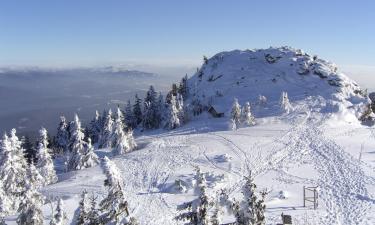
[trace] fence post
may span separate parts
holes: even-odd
[[[305,207],[305,186],[303,186],[303,207]]]

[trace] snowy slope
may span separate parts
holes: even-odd
[[[267,225],[280,223],[280,213],[293,215],[293,224],[313,224],[320,225],[343,224],[375,224],[375,129],[361,125],[356,118],[369,99],[358,94],[361,89],[351,80],[344,75],[336,72],[332,64],[321,60],[312,61],[311,57],[290,48],[282,48],[252,51],[236,51],[217,54],[202,67],[203,75],[201,80],[198,72],[188,81],[193,94],[187,101],[192,101],[194,95],[207,105],[212,104],[225,111],[226,116],[222,118],[212,118],[208,113],[203,113],[182,127],[171,131],[159,130],[135,134],[139,149],[125,155],[112,158],[121,171],[123,178],[131,212],[144,225],[161,225],[184,224],[173,219],[178,214],[177,205],[196,197],[193,193],[192,184],[195,166],[199,166],[206,174],[209,196],[214,198],[221,189],[226,189],[231,198],[240,198],[244,175],[251,169],[259,190],[266,188],[269,192],[266,201]],[[103,184],[104,176],[100,166],[59,175],[59,182],[42,189],[45,196],[61,196],[65,201],[70,219],[74,222],[74,218],[81,192],[85,189],[100,196],[106,194]],[[236,131],[228,130],[229,111],[234,97],[238,98],[242,105],[246,100],[252,102],[257,124],[252,127],[241,128]],[[303,208],[302,190],[303,186],[319,186],[319,205],[317,211],[310,206]],[[287,91],[294,109],[290,114],[280,113],[278,101],[281,91]],[[187,192],[177,192],[174,184],[179,179],[187,185]],[[309,73],[301,75],[297,72],[302,62],[308,62]],[[269,100],[267,105],[256,105],[258,94],[265,95]],[[96,152],[102,157],[111,155],[108,149],[101,149]],[[266,62],[265,57],[268,53],[278,60],[273,63]],[[46,223],[50,217],[50,206],[45,204]],[[325,79],[314,73],[314,68],[319,68],[320,73],[327,75]],[[328,82],[333,79],[339,80],[340,86],[332,86]],[[226,222],[233,221],[233,217],[227,215],[222,219]],[[206,80],[212,75],[221,77],[211,81]],[[9,224],[14,224],[14,217],[8,217]],[[223,95],[218,97],[215,91],[220,91]]]

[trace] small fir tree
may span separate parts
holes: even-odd
[[[137,125],[141,124],[143,117],[142,108],[141,110],[141,105],[142,101],[141,100],[136,93],[135,98],[135,102],[133,106],[133,114],[135,117],[136,125]]]
[[[292,107],[289,101],[288,95],[287,92],[282,92],[280,99],[280,107],[283,112],[288,113],[292,110]]]
[[[37,162],[36,167],[41,176],[44,178],[44,185],[46,185],[57,182],[57,178],[52,159],[49,153],[51,151],[48,147],[48,140],[47,131],[45,128],[41,128],[39,132],[39,138],[37,150]]]
[[[247,101],[245,105],[242,109],[241,114],[241,119],[242,123],[248,126],[252,126],[255,125],[255,119],[252,114],[251,111],[250,103],[248,102]]]
[[[125,195],[123,185],[123,181],[121,177],[120,173],[116,165],[112,161],[105,157],[103,161],[103,168],[106,178],[104,184],[107,188],[108,192],[107,196],[100,202],[100,209],[102,212],[101,218],[101,222],[106,224],[113,222],[119,224],[125,221],[129,221],[129,216],[128,203],[126,199],[125,200]]]
[[[66,118],[63,116],[61,116],[60,119],[61,120],[58,127],[57,134],[56,133],[54,144],[56,145],[54,146],[57,150],[56,151],[61,154],[65,152],[65,153],[68,152],[69,146],[70,135],[69,130],[68,123],[67,125]]]
[[[174,129],[180,126],[179,112],[177,108],[177,106],[176,97],[172,95],[171,98],[170,102],[168,105],[168,109],[166,116],[167,116],[166,121],[166,128],[170,129]]]
[[[208,225],[209,223],[208,209],[210,205],[208,198],[206,194],[206,181],[203,173],[201,173],[200,169],[196,167],[196,173],[195,177],[196,181],[195,192],[198,196],[198,198],[192,201],[183,204],[179,206],[178,205],[178,210],[186,210],[188,211],[182,213],[178,216],[175,218],[178,220],[186,220],[190,223],[187,224],[205,225]]]
[[[113,135],[113,123],[112,110],[110,109],[107,114],[105,118],[104,125],[101,135],[99,146],[103,148],[112,148],[114,140]]]
[[[81,123],[77,114],[76,114],[74,118],[74,120],[71,124],[71,136],[70,147],[71,151],[67,164],[68,170],[78,170],[83,168],[82,162],[84,151],[85,153],[85,147],[86,143],[84,141],[84,134],[81,127]]]
[[[25,186],[26,189],[22,196],[22,199],[19,205],[18,211],[19,213],[17,220],[17,224],[22,225],[42,225],[43,223],[43,214],[41,209],[43,205],[44,200],[43,197],[37,190],[33,185],[32,183],[28,182],[27,182]]]
[[[89,218],[88,213],[89,215],[90,207],[90,203],[88,198],[88,194],[86,190],[84,190],[81,195],[81,200],[79,203],[79,212],[77,220],[77,225],[84,225],[88,224]]]
[[[85,143],[85,150],[82,157],[82,166],[85,168],[87,168],[95,166],[99,164],[99,158],[95,152],[94,153],[94,149],[92,145],[91,140],[89,137],[87,143]]]
[[[239,104],[237,99],[235,98],[232,106],[231,113],[231,124],[232,130],[236,130],[240,127],[241,121],[241,108],[240,104]]]
[[[58,202],[56,208],[56,212],[53,216],[52,220],[50,221],[50,225],[63,225],[67,224],[67,216],[65,211],[64,210],[63,200],[60,198],[59,197]]]

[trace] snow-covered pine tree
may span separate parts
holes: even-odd
[[[61,116],[60,119],[61,120],[58,127],[56,137],[55,135],[54,143],[56,150],[60,154],[68,152],[69,146],[69,142],[70,136],[68,124],[67,125],[66,118],[63,116]]]
[[[60,197],[58,200],[58,202],[56,208],[56,212],[53,216],[53,217],[50,222],[50,225],[63,225],[67,224],[67,216],[65,211],[64,210],[64,206],[63,201]]]
[[[220,205],[217,203],[216,202],[215,207],[213,213],[211,217],[211,225],[221,225],[221,217],[220,217],[222,212],[221,211]]]
[[[21,139],[22,143],[22,147],[24,150],[24,154],[28,163],[30,164],[34,162],[36,158],[36,151],[33,145],[33,144],[30,139],[29,136],[25,136]]]
[[[127,130],[126,134],[128,142],[128,143],[130,150],[131,151],[135,150],[137,148],[137,144],[133,135],[133,131],[131,128]]]
[[[96,109],[95,114],[95,116],[90,123],[88,127],[88,132],[89,136],[94,144],[98,142],[102,127],[101,121],[101,117],[98,111]]]
[[[103,164],[103,168],[106,178],[104,184],[107,188],[108,192],[107,196],[100,202],[99,206],[102,213],[101,218],[101,223],[107,224],[113,222],[117,224],[126,223],[123,221],[130,221],[130,217],[128,207],[128,203],[125,198],[125,195],[123,185],[123,181],[121,177],[120,172],[116,165],[112,161],[106,157],[104,157]]]
[[[169,129],[174,129],[180,126],[179,112],[177,108],[177,106],[176,97],[173,95],[171,95],[170,103],[168,103],[168,107],[166,115],[166,123],[165,127]]]
[[[106,148],[110,148],[112,147],[114,142],[113,133],[113,120],[112,111],[110,108],[106,116],[105,117],[104,125],[102,131],[99,143],[99,147]]]
[[[183,96],[181,94],[177,94],[176,99],[176,107],[178,111],[178,116],[180,121],[180,125],[181,124],[185,123],[185,118],[184,103]]]
[[[81,127],[81,123],[77,114],[75,114],[74,121],[71,122],[70,129],[71,136],[70,145],[70,155],[67,164],[67,169],[70,170],[78,170],[83,168],[83,162],[82,164],[83,155],[85,151],[85,148],[86,142],[84,142],[84,134]]]
[[[195,178],[196,180],[195,192],[198,196],[198,198],[192,201],[183,204],[178,206],[178,210],[188,210],[182,213],[175,218],[178,220],[187,220],[188,224],[201,225],[208,225],[210,220],[208,214],[208,209],[210,205],[209,200],[206,194],[206,182],[205,177],[203,173],[202,174],[200,170],[197,166]]]
[[[30,165],[27,171],[28,177],[28,182],[32,184],[36,189],[38,189],[45,185],[45,180],[34,165],[35,164],[30,164]]]
[[[92,167],[99,164],[99,158],[95,152],[94,153],[94,149],[92,145],[91,140],[89,137],[86,144],[85,142],[85,148],[84,152],[82,156],[82,166],[83,168],[87,168]]]
[[[21,143],[16,135],[16,130],[12,129],[9,138],[5,133],[1,142],[0,153],[0,187],[4,192],[11,204],[6,207],[10,212],[16,210],[21,199],[22,194],[26,191],[27,171],[28,165],[24,157],[22,148]]]
[[[263,106],[265,106],[267,103],[267,98],[265,96],[261,95],[259,95],[258,100],[258,105]]]
[[[41,176],[45,179],[44,180],[43,184],[46,185],[50,184],[55,183],[57,182],[57,178],[52,159],[49,153],[50,151],[47,146],[48,146],[48,140],[47,131],[45,128],[41,128],[39,132],[39,137],[37,149],[37,162],[36,167]]]
[[[10,212],[11,206],[12,205],[11,200],[8,195],[7,196],[4,190],[3,191],[3,186],[2,188],[0,183],[0,224],[4,217]]]
[[[85,224],[86,225],[101,225],[102,223],[100,221],[100,216],[96,205],[97,205],[96,201],[97,197],[96,197],[93,195],[92,195],[89,200],[90,202],[90,207],[88,212],[87,213],[87,220]]]
[[[132,106],[130,102],[130,100],[129,99],[125,107],[125,124],[129,127],[133,129],[136,127],[136,119],[134,115],[132,110]]]
[[[231,121],[231,126],[232,130],[237,130],[239,127],[241,123],[241,107],[239,103],[237,98],[235,98],[232,106],[231,113],[231,118],[230,123]]]
[[[245,176],[245,183],[243,187],[243,191],[242,191],[244,198],[242,202],[237,202],[239,201],[234,200],[232,207],[236,220],[236,224],[247,225],[265,225],[265,218],[264,214],[266,206],[265,207],[264,200],[267,193],[265,191],[261,193],[261,199],[258,199],[258,196],[256,194],[256,186],[250,173],[248,176]]]
[[[166,105],[164,99],[164,97],[161,92],[159,92],[157,104],[158,109],[157,110],[157,117],[159,120],[159,127],[163,127],[164,126],[166,109]]]
[[[142,102],[140,98],[139,98],[137,94],[135,96],[135,102],[133,106],[133,114],[135,117],[136,125],[138,125],[142,122],[143,116],[142,110],[141,107],[141,102]]]
[[[288,113],[292,110],[292,107],[289,100],[287,92],[282,92],[280,99],[280,107],[283,112]]]
[[[22,225],[42,225],[43,223],[43,214],[41,209],[43,205],[44,200],[43,197],[38,191],[34,185],[30,182],[26,182],[25,187],[25,191],[22,195],[22,197],[18,210],[19,214],[17,220],[17,224]]]
[[[157,94],[155,91],[153,86],[151,85],[148,91],[144,100],[144,104],[143,117],[142,124],[143,128],[147,129],[151,129],[158,128],[159,126],[159,118],[157,118],[158,105],[157,104]]]
[[[90,210],[90,203],[88,198],[88,194],[86,190],[84,190],[81,195],[81,200],[79,203],[79,212],[77,220],[77,225],[84,225],[89,224],[88,221],[89,221],[88,214]]]
[[[188,95],[189,91],[187,81],[188,80],[187,73],[182,79],[180,83],[179,90],[178,90],[180,94],[181,94],[183,98],[186,98]]]
[[[246,102],[242,109],[241,114],[241,122],[246,125],[249,126],[255,125],[255,119],[251,112],[251,107],[249,102]]]
[[[121,117],[122,113],[120,109],[118,107],[116,119],[114,123],[114,130],[113,134],[114,140],[114,147],[112,153],[115,155],[119,155],[123,154],[132,150],[130,143],[131,140],[128,139],[128,136],[124,129],[123,123]],[[131,129],[128,129],[130,130],[126,132],[131,132]]]

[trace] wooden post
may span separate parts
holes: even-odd
[[[305,186],[303,186],[303,207],[305,207]]]

